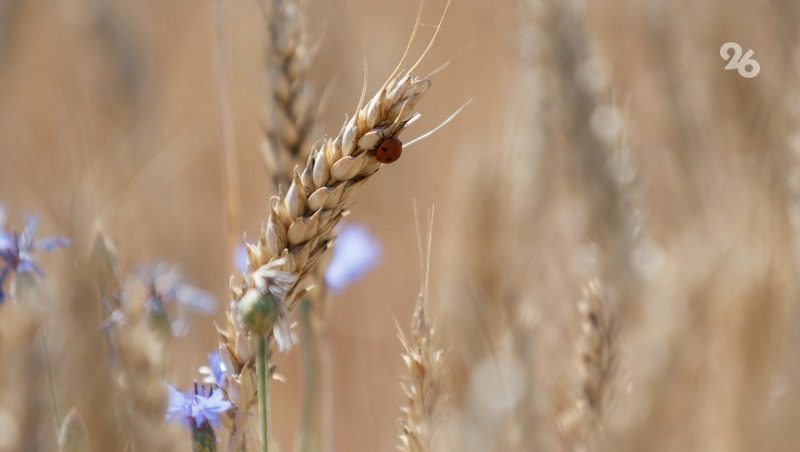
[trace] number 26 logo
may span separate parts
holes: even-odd
[[[743,49],[738,43],[731,41],[723,44],[720,49],[720,55],[722,59],[728,62],[724,69],[729,70],[736,69],[741,77],[748,78],[752,78],[758,75],[760,71],[760,64],[752,58],[754,51],[748,48],[747,52],[742,55]],[[734,53],[731,55],[731,50]]]

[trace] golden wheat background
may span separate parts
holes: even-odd
[[[433,429],[433,450],[796,450],[800,441],[800,337],[798,330],[797,209],[800,93],[798,35],[800,8],[793,1],[600,1],[594,2],[454,0],[437,42],[423,63],[423,74],[450,60],[419,107],[425,116],[403,138],[407,140],[435,126],[470,98],[475,100],[448,126],[410,149],[357,192],[349,221],[365,222],[384,245],[381,265],[335,299],[331,326],[335,368],[335,451],[381,451],[395,448],[403,393],[396,380],[405,372],[394,322],[408,326],[420,284],[412,197],[422,208],[436,204],[430,301],[440,347],[446,352],[440,415]],[[43,317],[65,406],[75,406],[87,424],[93,450],[102,450],[105,410],[115,402],[102,397],[91,367],[106,364],[105,343],[90,333],[101,319],[98,306],[81,302],[89,276],[79,256],[89,248],[92,229],[100,225],[117,248],[125,273],[137,264],[163,260],[180,264],[191,280],[218,296],[217,317],[193,316],[189,335],[172,342],[165,376],[186,388],[218,341],[213,322],[223,323],[232,261],[226,243],[222,146],[213,61],[215,1],[0,0],[0,199],[16,224],[24,212],[40,212],[45,232],[74,238],[71,250],[46,257],[48,313]],[[357,105],[366,62],[368,94],[379,88],[402,54],[416,17],[416,2],[306,0],[302,3],[310,42],[320,47],[310,76],[328,95],[320,126],[330,136]],[[239,177],[236,181],[243,232],[254,239],[267,215],[272,186],[259,154],[266,122],[265,23],[258,1],[225,0],[222,8]],[[4,305],[0,312],[2,328],[0,436],[19,438],[0,445],[7,450],[56,450],[45,400],[40,392],[42,364],[23,352],[30,335],[24,316]],[[275,441],[286,451],[297,441],[302,393],[297,349],[276,362],[287,382],[272,385]],[[762,71],[752,80],[724,70],[718,47],[729,40],[753,49]],[[421,54],[444,5],[428,1],[411,55]]]

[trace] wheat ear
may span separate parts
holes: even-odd
[[[432,432],[434,420],[441,397],[441,379],[443,351],[434,344],[434,328],[429,319],[427,303],[433,219],[433,209],[431,209],[428,228],[427,256],[423,261],[422,242],[417,225],[422,278],[421,290],[418,296],[412,321],[411,340],[407,340],[398,325],[398,336],[404,348],[402,356],[410,376],[401,379],[400,383],[406,396],[406,406],[401,408],[403,416],[398,423],[400,427],[398,450],[402,452],[427,452],[432,450]]]
[[[262,147],[262,155],[276,187],[288,187],[292,180],[293,169],[298,163],[302,164],[307,159],[309,151],[308,140],[316,131],[316,110],[311,107],[315,104],[315,92],[309,80],[309,70],[312,64],[314,52],[308,47],[308,41],[303,24],[300,6],[293,0],[262,0],[270,42],[266,48],[269,91],[266,106],[268,113],[268,121],[266,129],[266,139]]]
[[[374,150],[385,139],[398,136],[408,125],[419,117],[413,109],[430,85],[430,81],[413,75],[408,71],[392,76],[371,99],[347,120],[336,138],[323,140],[311,153],[303,169],[296,167],[288,191],[271,198],[269,218],[262,229],[258,243],[248,246],[248,272],[242,284],[233,287],[234,308],[241,327],[246,331],[258,334],[273,334],[278,319],[294,309],[301,294],[309,288],[302,283],[314,269],[333,238],[333,229],[346,212],[349,197],[357,186],[364,182],[380,168],[381,164],[375,159]],[[264,294],[282,302],[283,307],[276,315],[258,316],[251,308]]]
[[[614,365],[613,340],[613,330],[612,325],[606,317],[603,307],[603,290],[598,281],[594,280],[588,282],[583,291],[583,297],[578,306],[582,319],[581,329],[583,342],[580,354],[583,385],[583,394],[587,408],[592,412],[599,421],[603,410],[603,404],[608,385],[608,381],[612,373]]]
[[[148,314],[147,302],[149,298],[143,290],[132,290],[127,299],[121,299],[116,250],[112,242],[99,229],[95,231],[89,259],[92,278],[97,287],[104,302],[114,309],[105,325],[117,364],[114,373],[119,398],[115,402],[121,407],[118,422],[122,423],[129,434],[132,447],[139,450],[160,451],[176,450],[178,442],[163,421],[168,397],[162,380],[166,363],[166,343],[169,333],[155,326]]]
[[[405,128],[420,116],[413,108],[430,86],[429,80],[415,76],[409,71],[395,72],[373,97],[364,103],[363,94],[356,113],[348,119],[336,137],[323,139],[311,152],[303,168],[295,167],[288,190],[271,198],[269,218],[262,228],[258,242],[247,246],[248,268],[241,284],[231,284],[232,300],[227,329],[220,331],[220,346],[233,372],[230,379],[235,388],[232,399],[236,409],[232,410],[230,450],[242,450],[248,441],[243,436],[247,419],[257,399],[257,362],[259,358],[254,351],[254,339],[264,337],[270,338],[267,354],[274,348],[284,348],[291,339],[291,332],[287,331],[286,318],[309,287],[307,280],[333,239],[333,229],[345,214],[350,194],[382,166],[375,158],[374,150],[385,139],[398,136]],[[272,369],[267,365],[267,373],[272,375]]]

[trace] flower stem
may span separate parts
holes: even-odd
[[[256,358],[258,403],[259,411],[260,426],[262,442],[261,452],[268,452],[269,446],[269,421],[268,417],[269,413],[269,377],[267,374],[267,344],[266,335],[262,334],[257,337],[257,354]]]
[[[52,408],[54,421],[56,425],[56,432],[58,432],[61,427],[63,420],[58,400],[58,398],[53,367],[50,359],[48,347],[46,339],[42,334],[41,339],[42,352],[44,357],[46,369],[48,388],[49,386],[49,396],[51,400],[51,406]]]
[[[50,356],[49,349],[45,332],[43,330],[38,337],[41,357],[44,363],[48,389],[48,395],[50,399],[52,414],[55,425],[55,431],[57,435],[62,425],[63,419],[59,403],[58,392],[56,385],[54,367]],[[44,296],[34,278],[27,274],[17,274],[12,281],[12,294],[19,302],[31,307],[37,302],[43,299]]]
[[[333,351],[331,342],[330,323],[332,306],[329,292],[324,292],[320,298],[322,302],[321,309],[323,318],[320,329],[317,334],[319,347],[318,351],[319,356],[321,380],[320,384],[321,434],[320,448],[321,452],[332,452],[335,448],[334,407],[334,378]]]
[[[315,436],[316,426],[316,410],[318,395],[317,388],[319,371],[318,366],[316,345],[316,333],[312,324],[312,314],[313,306],[310,300],[305,299],[300,303],[301,313],[301,320],[303,332],[302,350],[305,390],[301,426],[301,443],[299,448],[301,452],[316,452]]]
[[[209,423],[205,422],[203,425],[192,429],[192,452],[217,452],[217,440],[213,429]]]

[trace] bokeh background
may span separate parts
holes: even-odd
[[[616,387],[603,446],[612,450],[791,450],[799,438],[793,424],[798,415],[797,296],[792,167],[798,106],[797,8],[792,1],[691,2],[627,1],[570,2],[579,22],[538,14],[539,2],[459,0],[452,3],[440,36],[420,67],[423,74],[447,62],[420,106],[423,116],[404,140],[433,128],[470,98],[474,101],[445,128],[406,152],[357,192],[349,222],[365,222],[384,246],[378,268],[333,300],[332,339],[335,361],[336,451],[393,450],[403,394],[396,380],[405,372],[394,324],[409,325],[420,282],[412,199],[423,209],[436,204],[431,285],[440,345],[448,352],[447,407],[438,442],[441,450],[578,450],[565,412],[581,389],[575,348],[583,331],[578,306],[585,281],[593,274],[608,286],[606,312],[617,328]],[[74,237],[79,247],[98,224],[116,244],[123,269],[161,260],[180,264],[190,280],[218,296],[216,317],[193,316],[188,336],[172,342],[167,378],[186,389],[216,343],[215,322],[223,322],[232,267],[226,240],[220,122],[213,64],[215,2],[179,0],[0,0],[0,200],[18,225],[24,212],[40,213],[46,233]],[[319,45],[312,81],[330,96],[322,115],[324,132],[332,136],[357,103],[367,64],[367,93],[378,88],[400,59],[414,25],[417,2],[305,0],[303,4],[311,41]],[[265,28],[261,7],[256,0],[225,0],[222,12],[239,177],[236,185],[243,234],[256,237],[272,190],[259,151],[266,121]],[[297,352],[278,357],[279,372],[287,378],[273,388],[275,439],[289,451],[299,430],[301,391]],[[752,80],[724,70],[718,46],[732,40],[754,50],[762,72]],[[48,256],[46,268],[51,296],[56,304],[71,253]],[[420,55],[445,4],[428,0],[412,55]],[[621,153],[629,166],[606,168]]]
[[[214,5],[211,1],[125,1],[107,0],[3,1],[0,7],[0,154],[0,197],[18,224],[23,212],[39,212],[46,232],[76,237],[76,229],[98,220],[117,247],[124,268],[160,260],[180,264],[190,280],[218,296],[218,322],[224,320],[231,260],[226,256],[220,131],[213,65]],[[442,134],[437,134],[404,154],[401,162],[357,194],[350,221],[366,223],[383,245],[383,262],[367,279],[336,297],[332,330],[336,364],[338,450],[387,450],[394,444],[402,394],[396,379],[404,372],[392,317],[408,325],[420,282],[411,199],[416,198],[421,210],[446,201],[462,159],[491,142],[493,123],[499,124],[508,85],[506,63],[517,35],[512,25],[513,4],[465,3],[454,6],[445,31],[422,66],[425,73],[452,59],[452,65],[436,77],[422,119],[411,133],[421,134],[439,123],[469,98],[476,98],[472,106]],[[330,92],[322,126],[327,134],[336,134],[345,115],[355,109],[363,81],[363,61],[369,67],[368,91],[374,91],[397,64],[413,28],[417,7],[416,3],[346,2],[307,2],[309,38],[321,47],[313,72],[318,88]],[[258,1],[225,1],[224,20],[229,43],[228,70],[241,179],[237,182],[242,209],[243,231],[256,238],[272,189],[259,152],[266,118],[265,23]],[[217,341],[211,318],[194,317],[189,335],[176,343],[169,378],[187,388]],[[289,448],[297,428],[300,403],[298,363],[295,355],[280,358],[279,367],[288,380],[274,389],[274,428],[279,442]],[[422,11],[425,24],[436,24],[443,5],[431,3]],[[448,233],[443,219],[437,226],[436,243]],[[419,31],[426,42],[431,32],[430,26]],[[413,52],[418,56],[425,42],[417,42]],[[485,132],[466,135],[470,129]]]

